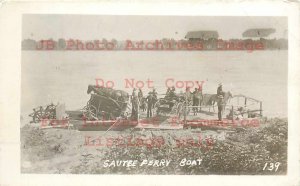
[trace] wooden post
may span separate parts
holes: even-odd
[[[99,101],[97,110],[96,111],[96,117],[98,118],[99,111],[101,103],[101,101]]]
[[[138,112],[137,117],[137,125],[139,125],[140,114],[139,109],[140,105],[139,104],[140,104],[138,99],[138,105],[137,112]],[[153,113],[152,112],[152,114],[153,114]]]
[[[262,116],[263,113],[262,108],[262,101],[260,101],[260,115]]]
[[[184,123],[186,126],[186,109],[187,111],[186,106],[186,102],[184,105]]]
[[[245,96],[245,100],[244,107],[247,107],[247,98]]]
[[[201,111],[202,105],[202,100],[199,100],[199,113]]]
[[[188,103],[187,92],[185,96],[184,109],[184,123],[186,126],[186,122],[187,108],[187,104],[188,106],[187,101]]]
[[[231,109],[232,113],[232,122],[234,122],[234,112],[233,108],[234,110],[233,104]]]

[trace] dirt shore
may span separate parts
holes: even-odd
[[[144,130],[128,129],[124,131],[84,131],[61,129],[39,129],[28,124],[21,128],[21,167],[22,173],[56,173],[61,174],[65,173],[84,174],[248,174],[286,174],[287,168],[287,119],[273,118],[275,119],[265,119],[261,125],[257,127],[239,127],[228,130],[206,130],[196,129],[174,130]],[[110,167],[105,167],[104,162],[122,161],[127,160],[136,160],[139,164],[144,160],[170,160],[170,164],[166,166],[116,166],[112,163]],[[180,164],[184,159],[189,160],[194,160],[201,159],[201,165],[184,165]],[[281,165],[275,170],[268,170],[263,166],[267,163],[276,163],[277,161]]]

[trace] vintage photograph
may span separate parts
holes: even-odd
[[[21,173],[38,174],[59,174],[190,175],[287,175],[288,116],[288,18],[279,16],[185,16],[107,15],[23,14],[22,19],[21,86],[20,131]]]

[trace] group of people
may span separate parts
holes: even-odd
[[[134,88],[131,96],[132,108],[132,113],[131,118],[133,119],[137,119],[138,117],[138,112],[140,108],[141,108],[144,112],[147,107],[147,118],[152,117],[152,110],[154,107],[154,106],[158,99],[158,92],[157,94],[155,87],[152,91],[151,90],[145,98],[141,89],[139,89],[138,93],[136,93],[136,89]]]
[[[147,118],[152,117],[153,115],[152,111],[156,102],[158,101],[158,93],[157,93],[155,88],[153,88],[152,92],[151,90],[145,98],[141,89],[137,91],[134,87],[131,97],[132,109],[132,113],[131,118],[134,119],[138,119],[138,112],[140,108],[144,111],[147,109]],[[177,95],[175,91],[175,87],[172,87],[167,89],[164,99],[170,101],[175,100],[179,101],[180,99],[184,99],[181,101],[185,101],[188,105],[196,106],[193,109],[195,114],[196,113],[198,112],[198,108],[199,107],[196,107],[201,105],[201,101],[203,100],[202,87],[196,88],[195,88],[193,92],[191,92],[189,87],[186,88],[186,92],[181,95]],[[223,105],[223,101],[225,93],[224,93],[222,89],[222,85],[221,82],[218,86],[217,91],[217,95],[218,115],[218,120],[222,120]]]

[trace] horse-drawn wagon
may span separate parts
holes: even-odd
[[[112,128],[110,127],[115,127],[121,129],[121,130],[125,128],[132,127],[132,123],[128,123],[128,125],[125,125],[127,119],[130,114],[130,109],[131,105],[129,101],[129,95],[127,92],[120,90],[115,90],[111,88],[98,87],[93,85],[89,85],[88,88],[87,93],[92,95],[91,96],[85,107],[81,111],[82,113],[80,118],[77,118],[77,123],[79,120],[78,130],[104,130]]]
[[[128,109],[129,99],[129,94],[124,91],[111,89],[111,88],[98,87],[91,85],[89,85],[87,92],[87,93],[92,95],[83,110],[83,113],[86,118],[86,119],[91,120],[113,120],[119,117],[126,117],[128,113],[126,113],[127,109]]]
[[[155,103],[154,108],[156,109],[156,113],[157,115],[171,113],[174,108],[174,107],[178,101],[177,99],[173,99],[159,98],[157,102]]]

